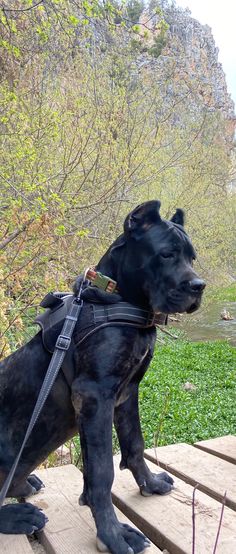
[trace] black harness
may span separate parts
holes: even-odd
[[[110,303],[110,294],[102,292],[94,287],[86,287],[81,293],[81,298],[83,301],[83,306],[73,334],[73,342],[76,347],[83,338],[83,340],[101,327],[117,324],[132,324],[139,328],[148,328],[166,323],[166,314],[155,314],[152,312],[122,301],[119,295],[112,294],[113,303]],[[44,347],[51,353],[53,353],[58,338],[60,334],[66,317],[69,313],[72,304],[75,299],[75,294],[55,292],[47,294],[40,304],[41,307],[46,308],[45,312],[38,315],[35,320],[42,330],[42,339]],[[116,295],[117,301],[113,302]]]
[[[22,444],[8,476],[0,492],[0,508],[5,499],[26,443],[37,421],[61,367],[69,387],[73,380],[73,368],[71,376],[64,372],[63,364],[66,354],[72,352],[71,343],[76,348],[89,337],[100,329],[111,325],[116,326],[129,326],[142,329],[151,328],[158,324],[166,324],[166,314],[156,314],[123,301],[117,292],[112,293],[93,287],[88,286],[83,277],[77,294],[63,293],[48,293],[40,305],[47,310],[38,316],[35,321],[40,327],[42,331],[42,339],[44,346],[52,355],[41,389]]]

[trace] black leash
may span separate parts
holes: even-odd
[[[83,286],[81,286],[79,293],[71,305],[70,311],[66,317],[61,333],[58,337],[52,357],[46,374],[32,415],[20,450],[16,458],[0,492],[0,507],[1,507],[5,499],[10,486],[26,443],[36,423],[54,383],[60,369],[65,356],[71,344],[71,338],[77,321],[83,305],[83,300],[80,299],[80,294]]]

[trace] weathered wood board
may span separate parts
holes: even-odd
[[[222,501],[226,490],[226,505],[236,511],[236,465],[189,445],[184,443],[170,445],[147,450],[144,456],[155,463],[158,461],[161,467],[170,471],[185,481],[194,485],[198,484],[199,489],[205,492],[211,496]]]
[[[67,465],[47,470],[37,471],[37,475],[43,480],[45,487],[40,493],[31,499],[33,503],[44,510],[50,520],[43,531],[38,536],[45,549],[48,554],[97,554],[97,550],[95,542],[96,536],[95,525],[89,508],[85,506],[79,506],[78,501],[80,495],[82,491],[82,474],[77,468],[71,465]],[[148,550],[148,554],[161,554],[159,549],[152,544]],[[124,523],[132,524],[127,518],[117,510],[117,517]]]
[[[137,486],[129,470],[118,472],[118,459],[115,460],[116,470],[115,481],[113,487],[113,501],[148,537],[162,549],[166,548],[171,554],[192,554],[192,511],[193,487],[175,476],[175,488],[170,494],[163,496],[142,497],[139,493]],[[195,552],[199,554],[212,554],[214,547],[221,511],[221,504],[202,492],[197,490],[195,494],[195,517],[196,533]],[[218,546],[217,554],[232,554],[236,552],[236,513],[229,508],[225,508],[223,522]],[[147,462],[151,470],[156,473],[161,470],[154,463]]]
[[[0,553],[3,554],[33,554],[33,551],[26,536],[16,535],[18,536],[12,535],[6,535],[0,534]]]
[[[116,508],[118,519],[141,529],[153,543],[146,554],[160,554],[163,549],[170,554],[192,554],[193,516],[193,485],[198,484],[195,494],[195,554],[213,554],[222,506],[221,500],[227,489],[226,504],[216,554],[236,554],[236,479],[235,436],[228,436],[201,442],[193,446],[185,444],[170,445],[145,451],[150,470],[157,473],[165,469],[174,476],[175,486],[171,494],[163,496],[142,497],[130,472],[126,470],[121,472],[118,467],[119,463],[118,457],[114,458],[115,470],[115,479],[113,487],[113,498]],[[44,510],[50,519],[44,530],[38,534],[38,538],[43,546],[45,554],[97,554],[95,525],[88,507],[80,507],[78,501],[83,485],[81,472],[73,466],[68,465],[37,472],[47,487],[28,500]],[[0,554],[42,554],[42,547],[37,543],[30,543],[25,536],[0,535]]]
[[[221,458],[232,463],[236,464],[236,435],[229,435],[227,436],[219,437],[212,439],[197,442],[193,445],[196,447]]]

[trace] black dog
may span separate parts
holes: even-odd
[[[145,463],[143,456],[144,448],[138,413],[138,386],[151,360],[155,342],[155,327],[140,328],[119,325],[100,329],[77,348],[66,358],[64,371],[59,373],[52,390],[24,451],[9,492],[9,496],[26,497],[41,488],[42,483],[34,476],[29,475],[51,452],[79,431],[83,456],[84,478],[84,488],[80,502],[90,506],[97,526],[98,548],[102,549],[104,545],[114,554],[139,553],[149,545],[144,535],[129,527],[118,522],[111,500],[111,490],[113,479],[112,440],[112,425],[114,420],[122,454],[121,468],[130,468],[143,495],[164,494],[171,490],[173,481],[166,473],[152,474]],[[205,283],[198,277],[192,266],[195,255],[192,245],[183,228],[183,212],[179,209],[170,221],[162,220],[159,214],[160,202],[152,201],[143,204],[130,213],[124,222],[124,232],[112,245],[96,267],[99,271],[117,281],[118,290],[123,300],[145,309],[166,314],[178,312],[191,313],[199,307]],[[42,344],[40,332],[31,341],[1,363],[0,371],[0,487],[4,481],[19,450],[45,374],[51,357]],[[0,532],[29,534],[43,527],[46,520],[42,513],[30,503],[5,505],[0,511]],[[71,390],[65,380],[65,368],[73,359],[74,377]]]

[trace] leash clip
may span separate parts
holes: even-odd
[[[87,279],[87,274],[89,270],[89,268],[85,268],[87,269],[85,270],[82,277],[79,277],[79,289],[76,296],[75,301],[76,303],[81,305],[81,308],[83,304],[83,300],[81,300],[81,295],[83,291],[84,286],[88,278]]]

